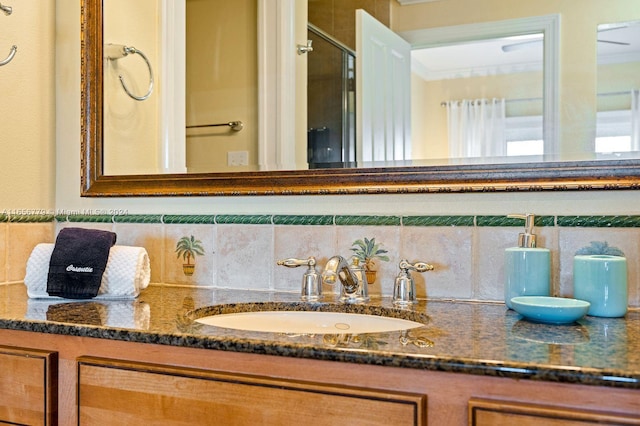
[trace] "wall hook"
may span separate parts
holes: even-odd
[[[148,68],[150,77],[150,81],[147,93],[141,96],[134,95],[127,86],[122,75],[118,76],[122,86],[128,96],[137,101],[144,101],[150,96],[153,90],[154,82],[154,77],[152,67],[149,60],[143,52],[131,46],[116,45],[112,44],[107,44],[105,47],[105,54],[109,60],[118,60],[130,54],[137,54],[141,56],[145,62]]]
[[[15,55],[17,50],[17,46],[15,45],[14,44],[11,48],[10,52],[6,59],[0,61],[0,66],[3,66],[9,63],[13,59]]]
[[[312,52],[313,50],[312,44],[312,40],[307,40],[307,44],[306,45],[298,44],[297,47],[297,51],[298,55],[300,55]]]

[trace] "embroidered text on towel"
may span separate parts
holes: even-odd
[[[89,273],[93,272],[93,268],[91,267],[75,267],[74,265],[70,264],[71,265],[67,266],[66,271],[71,272],[82,272]]]

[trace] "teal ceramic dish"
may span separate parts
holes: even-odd
[[[574,322],[586,315],[590,307],[590,303],[586,301],[576,299],[542,296],[519,296],[511,299],[512,308],[527,319],[533,321],[551,324],[565,324]]]

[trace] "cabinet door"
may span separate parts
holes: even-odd
[[[37,350],[0,346],[0,423],[5,422],[12,424],[47,425],[56,424],[57,404],[57,353]]]
[[[609,425],[640,425],[640,418],[636,415],[628,415],[579,410],[548,406],[493,400],[471,399],[469,403],[469,424],[477,426],[509,426],[517,424],[519,426],[560,426]]]
[[[86,357],[78,358],[78,418],[81,425],[104,425],[107,418],[111,424],[126,425],[153,424],[192,425],[285,425],[289,424],[308,425],[426,425],[426,396],[372,389],[355,388],[254,376],[215,372],[204,370]]]

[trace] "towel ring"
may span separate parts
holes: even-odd
[[[5,13],[6,16],[11,15],[12,11],[12,7],[10,6],[2,5],[0,2],[0,10]]]
[[[130,54],[137,54],[141,56],[145,62],[148,68],[150,77],[150,81],[148,90],[146,94],[141,96],[138,96],[132,93],[127,86],[122,75],[118,76],[122,86],[128,96],[137,101],[144,101],[150,96],[153,90],[154,82],[153,70],[149,60],[143,52],[132,46],[106,45],[110,53],[107,54],[107,58],[111,60],[116,60],[124,57]]]
[[[15,55],[17,50],[17,46],[15,45],[14,44],[11,48],[10,52],[6,59],[0,61],[0,66],[3,66],[9,63],[13,59]]]

